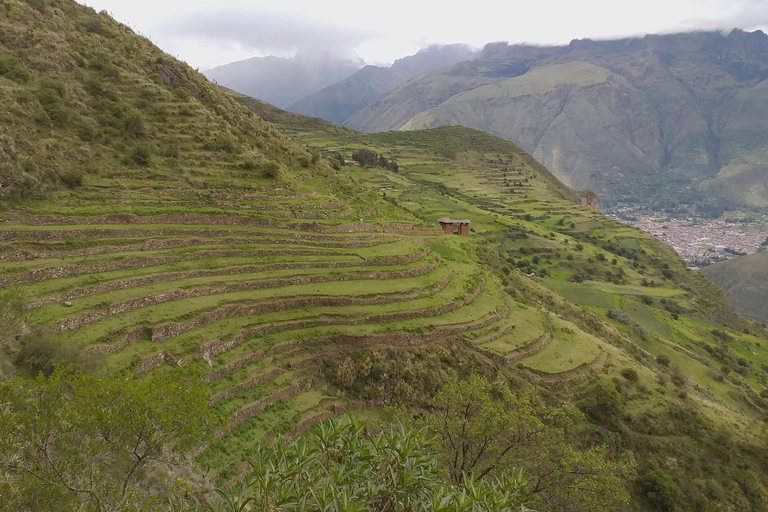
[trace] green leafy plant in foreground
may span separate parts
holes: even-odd
[[[476,511],[499,512],[526,511],[529,496],[527,482],[520,470],[512,470],[497,478],[479,482],[468,480],[462,485],[447,484],[442,478],[432,444],[423,434],[394,427],[375,434],[350,419],[330,419],[316,426],[309,432],[289,445],[270,447],[259,445],[251,456],[252,474],[240,486],[229,492],[218,491],[219,497],[211,503],[180,507],[176,510],[223,512],[280,511],[361,511],[395,512],[406,511]]]

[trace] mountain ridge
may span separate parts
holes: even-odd
[[[703,210],[719,204],[762,206],[768,204],[768,190],[759,178],[766,168],[762,138],[766,88],[764,82],[768,76],[768,36],[759,31],[748,33],[736,29],[726,36],[712,32],[649,36],[611,41],[576,40],[565,46],[540,48],[499,43],[488,45],[474,62],[431,72],[385,94],[347,119],[346,126],[365,131],[381,131],[458,124],[486,130],[518,143],[555,172],[558,177],[577,188],[591,188],[609,202],[641,202],[643,193],[664,208],[680,202],[700,205]],[[492,94],[491,85],[537,72],[571,62],[584,62],[586,66],[598,66],[626,81],[569,90],[567,72],[555,81],[556,89],[529,90],[527,95]],[[478,90],[487,92],[484,101],[472,102]],[[663,189],[652,183],[667,183]]]
[[[366,66],[351,76],[341,81],[301,99],[286,109],[290,111],[313,117],[318,117],[341,125],[355,112],[380,96],[420,74],[476,57],[477,51],[466,45],[455,44],[453,45],[434,45],[423,49],[411,56],[400,58],[388,67]]]
[[[361,69],[363,63],[350,59],[340,58],[327,54],[318,56],[305,54],[299,54],[292,58],[270,56],[266,57],[255,57],[222,65],[205,71],[205,76],[223,86],[285,108],[302,98],[352,75]]]

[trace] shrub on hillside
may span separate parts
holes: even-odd
[[[661,512],[672,512],[676,510],[677,504],[681,497],[681,493],[679,488],[675,481],[662,469],[658,466],[646,466],[640,473],[636,481],[644,500],[654,510]]]
[[[66,187],[72,189],[82,186],[84,177],[84,172],[79,169],[68,169],[70,170],[59,171],[59,178]]]
[[[98,15],[91,15],[93,16],[88,16],[82,19],[81,24],[83,28],[87,33],[102,34],[104,30],[101,19]]]
[[[143,118],[141,116],[139,113],[134,111],[128,114],[123,121],[123,125],[126,132],[136,137],[142,137],[146,134],[146,130]]]
[[[147,145],[141,145],[134,148],[130,155],[130,160],[137,165],[142,166],[149,166],[151,162],[151,151]]]
[[[621,310],[613,309],[609,309],[606,313],[607,317],[629,326],[633,328],[636,332],[642,336],[646,336],[650,333],[645,327],[633,320],[629,314]]]
[[[637,382],[639,379],[638,374],[636,370],[632,368],[624,368],[621,372],[621,374],[627,381],[632,382]]]
[[[208,141],[204,143],[203,148],[208,151],[213,151],[231,154],[238,154],[242,152],[242,148],[238,144],[232,137],[226,136],[218,136],[217,138]]]
[[[280,175],[280,166],[277,162],[273,161],[269,161],[260,165],[262,177],[269,179],[276,180]]]
[[[577,407],[589,418],[594,422],[605,426],[612,429],[616,429],[619,427],[623,413],[623,405],[621,395],[614,386],[602,380],[597,380],[594,384],[587,389],[578,399],[576,403]]]
[[[1,76],[18,83],[27,83],[32,79],[32,75],[15,57],[8,55],[4,56],[0,56],[0,76]]]
[[[50,8],[48,0],[24,0],[28,5],[39,12],[43,14],[49,14]]]
[[[31,376],[41,374],[47,376],[51,375],[57,366],[72,367],[82,370],[92,370],[99,364],[99,360],[95,355],[86,353],[81,346],[75,343],[65,343],[55,337],[52,333],[36,329],[29,333],[22,335],[19,340],[19,348],[14,359],[14,364],[18,370]]]

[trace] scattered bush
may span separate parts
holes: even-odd
[[[278,163],[274,161],[268,161],[268,162],[261,164],[261,173],[264,178],[273,180],[278,178],[280,174],[280,167]]]
[[[103,32],[103,27],[101,19],[98,15],[86,16],[82,21],[81,24],[83,28],[87,33],[102,34]]]
[[[623,406],[621,396],[616,387],[602,380],[597,380],[594,384],[587,389],[578,399],[576,403],[577,407],[589,418],[596,423],[603,425],[609,428],[618,428],[623,412]]]
[[[258,166],[254,160],[250,159],[245,161],[240,164],[240,167],[245,170],[255,170],[259,167]]]
[[[144,145],[141,145],[134,148],[130,156],[131,161],[137,165],[146,167],[150,165],[151,161],[151,152],[148,146]]]
[[[224,152],[230,154],[237,154],[242,152],[242,149],[233,138],[226,136],[220,136],[212,140],[208,141],[203,145],[203,149],[210,151]]]
[[[607,317],[629,326],[633,328],[636,332],[642,336],[646,336],[650,333],[645,327],[633,320],[629,314],[621,310],[611,309],[606,312]]]
[[[73,189],[82,186],[83,183],[84,173],[81,169],[70,169],[68,170],[59,172],[59,177],[63,184],[68,188]]]
[[[143,119],[138,112],[133,112],[128,114],[123,123],[126,132],[136,137],[142,137],[146,134],[146,130]]]
[[[625,369],[621,370],[621,374],[627,381],[632,382],[636,382],[640,379],[636,370],[632,368],[623,368]]]
[[[38,330],[33,331],[21,337],[19,341],[19,349],[15,356],[14,365],[21,371],[31,376],[41,374],[47,376],[51,375],[57,366],[73,366],[82,370],[92,370],[97,363],[97,359],[91,354],[87,354],[79,345],[72,343],[65,343],[58,339],[50,332]]]
[[[89,67],[94,70],[111,79],[115,79],[119,77],[120,73],[119,69],[112,61],[109,56],[103,53],[97,53],[89,62]]]
[[[670,363],[670,361],[669,357],[663,354],[660,355],[656,357],[656,361],[661,365],[665,367],[669,367]]]
[[[0,56],[0,75],[8,79],[18,83],[27,83],[32,79],[32,75],[15,57],[8,55],[6,56]]]
[[[49,3],[48,5],[48,0],[23,0],[30,6],[42,14],[48,14],[50,10]]]
[[[672,512],[677,509],[677,504],[681,496],[680,489],[674,480],[658,466],[646,466],[640,473],[637,479],[637,484],[641,491],[641,494],[652,510],[663,512]]]

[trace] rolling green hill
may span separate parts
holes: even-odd
[[[768,270],[768,254],[764,251],[746,256],[732,259],[702,268],[701,272],[726,293],[733,308],[741,314],[764,323],[768,322]]]
[[[420,129],[445,125],[460,125],[483,130],[518,143],[570,186],[595,190],[607,203],[629,203],[674,209],[685,203],[698,206],[703,214],[722,210],[722,205],[768,206],[768,191],[762,178],[765,173],[765,113],[768,70],[768,36],[759,31],[748,33],[736,30],[726,36],[716,33],[675,34],[613,41],[578,40],[565,47],[539,48],[490,44],[476,60],[429,73],[387,93],[359,111],[345,123],[351,128],[367,131]]]
[[[138,382],[177,366],[205,381],[210,410],[222,423],[211,440],[188,453],[192,480],[227,486],[243,480],[253,447],[293,439],[321,420],[347,413],[376,425],[386,422],[385,403],[418,410],[449,377],[481,374],[517,389],[538,388],[549,403],[576,403],[590,418],[568,432],[577,446],[606,445],[611,456],[636,454],[639,478],[628,483],[633,493],[632,510],[764,509],[767,481],[760,424],[768,406],[761,393],[768,384],[768,332],[760,325],[737,316],[711,282],[688,270],[672,250],[644,233],[578,205],[581,198],[514,143],[474,130],[454,126],[422,131],[365,134],[282,111],[257,100],[227,93],[109,18],[67,0],[25,2],[14,0],[0,5],[0,102],[5,153],[0,233],[0,288],[18,297],[27,327],[46,330],[55,341],[104,359],[100,373]],[[340,165],[362,148],[399,163],[399,171]],[[436,220],[447,216],[472,220],[470,236],[446,235]],[[17,359],[11,344],[3,347],[0,368],[8,377]],[[0,457],[0,484],[7,485],[6,458]],[[92,126],[91,137],[79,134],[83,125]]]

